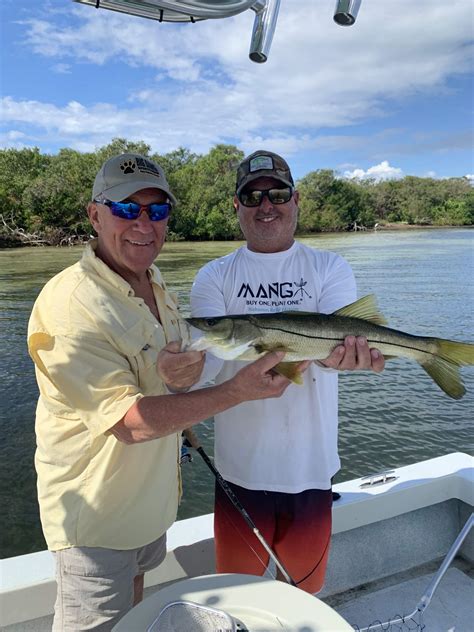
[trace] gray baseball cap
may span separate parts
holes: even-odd
[[[111,158],[104,163],[96,176],[93,186],[92,195],[94,200],[101,195],[112,201],[122,201],[142,189],[151,188],[156,188],[165,192],[173,204],[177,203],[176,199],[171,192],[162,168],[148,158],[134,153],[126,153]]]
[[[252,181],[262,177],[271,177],[276,179],[288,186],[294,187],[294,181],[289,167],[287,163],[282,157],[275,153],[263,150],[257,150],[241,162],[237,170],[236,189],[237,196],[243,188]]]

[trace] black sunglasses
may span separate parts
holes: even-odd
[[[137,219],[143,210],[146,211],[151,221],[160,221],[165,219],[169,216],[171,209],[171,205],[169,202],[163,203],[154,203],[147,205],[142,205],[132,202],[117,202],[104,199],[97,199],[96,202],[103,204],[109,207],[113,215],[122,219],[133,220]]]
[[[258,206],[262,203],[264,196],[267,196],[270,202],[277,205],[286,203],[291,199],[293,192],[293,188],[289,186],[282,188],[273,188],[265,190],[257,190],[245,189],[238,194],[238,198],[242,205],[249,207],[254,207]]]

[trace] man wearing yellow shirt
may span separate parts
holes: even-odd
[[[180,352],[180,341],[188,332],[154,262],[164,243],[168,217],[176,202],[160,166],[140,155],[124,154],[106,161],[96,176],[87,215],[98,236],[86,246],[81,260],[52,278],[43,289],[34,306],[29,323],[28,348],[35,363],[39,394],[36,419],[37,447],[35,459],[42,526],[49,549],[55,553],[58,589],[53,631],[108,630],[143,596],[143,573],[159,565],[166,554],[166,531],[175,520],[181,487],[179,465],[181,430],[246,400],[280,396],[289,384],[287,379],[270,371],[284,355],[275,351],[238,372],[231,380],[206,389],[184,392],[199,379],[204,359],[202,352]],[[169,393],[161,375],[183,392]]]

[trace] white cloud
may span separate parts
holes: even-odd
[[[470,70],[471,8],[464,0],[453,0],[448,5],[427,0],[364,1],[356,25],[348,30],[334,25],[331,10],[324,10],[321,2],[302,0],[282,4],[269,60],[265,65],[254,64],[247,59],[254,12],[248,11],[234,18],[183,25],[163,24],[84,6],[73,6],[46,19],[31,18],[25,23],[27,44],[35,54],[55,60],[57,72],[79,63],[100,66],[114,62],[109,81],[124,83],[124,101],[120,106],[105,102],[60,104],[6,99],[6,124],[35,126],[36,134],[72,147],[102,145],[114,135],[146,140],[156,151],[163,152],[185,145],[194,151],[206,151],[217,142],[233,142],[248,152],[261,144],[287,155],[310,149],[334,150],[364,146],[368,139],[359,136],[323,135],[322,130],[355,124],[367,118],[383,118],[388,111],[386,102],[397,101],[421,91],[440,91],[451,76]],[[118,69],[121,64],[150,74],[146,87],[128,71],[125,82]]]
[[[27,140],[26,134],[20,131],[16,130],[10,130],[10,131],[0,134],[0,146],[4,148],[12,148],[19,149],[26,146]]]
[[[66,63],[57,63],[52,66],[53,73],[54,72],[58,74],[70,74],[71,72],[71,65]]]
[[[70,21],[61,22],[53,18],[49,20],[31,18],[23,22],[27,29],[26,41],[35,53],[48,57],[86,62],[101,66],[112,60],[122,62],[133,67],[148,67],[158,69],[174,79],[196,81],[200,75],[195,61],[187,51],[180,52],[186,33],[185,29],[190,25],[172,25],[118,14],[104,10],[97,11],[90,7],[81,6],[69,8]]]
[[[15,130],[10,130],[6,135],[6,137],[10,140],[17,140],[25,138],[26,135],[23,132]]]
[[[464,177],[469,180],[470,183],[473,187],[474,185],[474,174],[466,174]]]
[[[389,180],[402,178],[404,174],[400,168],[392,167],[386,159],[379,164],[373,166],[365,170],[358,168],[351,171],[344,171],[344,177],[350,179],[373,179],[377,181],[384,180]]]

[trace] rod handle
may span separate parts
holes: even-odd
[[[199,440],[197,436],[193,430],[191,426],[190,428],[185,429],[182,434],[184,435],[193,449],[197,450],[200,448],[200,444]]]

